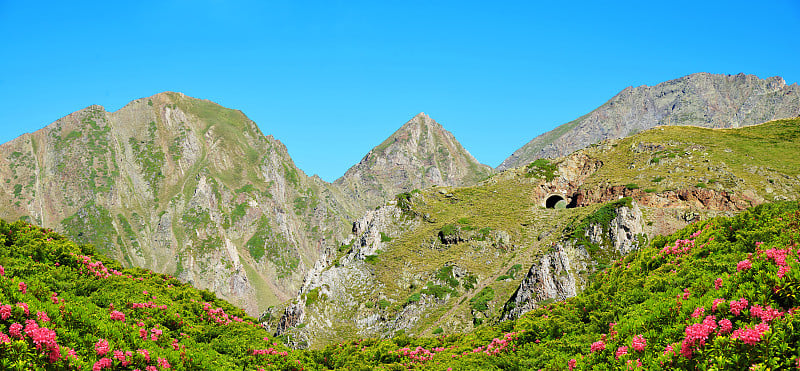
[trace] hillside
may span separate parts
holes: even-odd
[[[471,185],[491,175],[493,171],[489,166],[481,164],[457,141],[453,135],[424,113],[420,113],[410,120],[383,142],[374,148],[357,164],[352,167],[340,178],[333,183],[342,188],[343,192],[350,195],[370,209],[382,205],[399,193],[434,186],[460,186]]]
[[[54,232],[19,221],[11,224],[0,220],[0,316],[0,369],[9,370],[146,369],[235,369],[256,370],[271,364],[290,369],[298,363],[282,354],[288,350],[240,309],[218,298],[211,292],[198,290],[172,277],[137,268],[125,269],[117,262],[96,254],[90,246],[77,244]]]
[[[538,158],[553,158],[566,155],[572,152],[603,140],[620,138],[661,125],[688,125],[713,128],[734,128],[757,124],[772,120],[800,116],[800,89],[797,84],[787,85],[780,76],[761,79],[753,75],[719,75],[704,73],[697,73],[651,86],[628,87],[597,109],[575,120],[557,127],[535,138],[517,150],[499,166],[498,171],[526,165]]]
[[[581,295],[542,306],[516,320],[481,327],[476,332],[413,338],[401,331],[390,339],[360,339],[331,345],[319,350],[290,350],[279,344],[288,337],[274,338],[241,311],[206,291],[198,291],[171,277],[139,269],[123,269],[119,263],[95,254],[89,246],[80,246],[55,233],[20,221],[10,224],[0,220],[0,326],[0,364],[3,369],[172,369],[315,370],[346,369],[504,369],[605,370],[625,368],[786,369],[797,366],[800,341],[795,332],[800,279],[797,243],[800,238],[800,204],[794,201],[756,206],[731,217],[720,217],[692,224],[670,236],[658,236],[648,246],[609,263]]]
[[[514,318],[545,303],[574,296],[593,283],[593,274],[611,262],[635,250],[657,235],[671,233],[689,223],[722,215],[731,215],[743,209],[769,201],[800,199],[800,162],[785,155],[799,151],[800,119],[776,121],[738,129],[711,129],[691,127],[666,127],[653,129],[628,138],[607,142],[552,161],[538,160],[525,167],[508,170],[471,187],[437,187],[400,194],[391,204],[369,212],[355,223],[349,243],[327,251],[309,273],[299,294],[282,313],[272,311],[273,327],[315,347],[348,338],[391,337],[399,330],[411,335],[457,334],[479,328],[482,323]]]
[[[164,93],[132,102],[115,112],[106,112],[101,106],[92,106],[67,116],[34,133],[24,135],[0,146],[0,175],[6,184],[0,191],[0,217],[12,220],[20,218],[57,230],[82,243],[93,243],[98,250],[121,261],[128,267],[136,266],[174,275],[184,281],[213,291],[253,314],[285,300],[296,292],[309,265],[317,259],[322,246],[342,239],[357,208],[335,188],[317,178],[308,177],[295,166],[282,143],[264,134],[241,112],[177,93]]]

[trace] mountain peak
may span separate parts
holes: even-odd
[[[452,134],[422,111],[408,121],[379,145],[374,148],[357,164],[352,167],[339,179],[335,183],[345,187],[369,207],[381,204],[398,193],[434,185],[443,186],[455,186],[472,184],[492,173],[491,168],[478,162],[455,138]]]
[[[776,76],[762,79],[757,76],[740,73],[735,75],[715,74],[700,72],[651,86],[627,87],[597,109],[575,120],[560,126],[535,138],[516,151],[499,166],[499,170],[522,166],[538,158],[559,157],[603,140],[623,137],[660,125],[688,125],[715,128],[731,128],[753,125],[777,119],[800,116],[800,91],[786,84],[783,78]]]

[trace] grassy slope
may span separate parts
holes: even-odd
[[[258,369],[257,365],[297,363],[281,355],[252,355],[252,349],[270,349],[285,351],[284,347],[272,344],[271,336],[239,309],[217,298],[213,293],[197,290],[169,276],[156,274],[142,269],[123,269],[119,263],[94,254],[92,246],[76,244],[55,233],[21,222],[10,224],[0,220],[0,267],[0,319],[0,369],[89,369],[104,357],[111,358],[115,369],[132,369],[161,364],[160,357],[175,369]],[[110,350],[106,355],[99,355],[94,346],[102,339],[108,342]],[[32,331],[23,330],[20,339],[13,335],[14,324],[21,324]],[[132,363],[124,367],[121,359],[115,357],[114,351],[132,352],[121,358]],[[124,320],[113,320],[111,313],[115,310],[124,313]],[[137,308],[137,303],[147,303],[156,307]],[[149,351],[150,361],[145,356],[139,350]],[[50,338],[38,346],[35,341]],[[146,334],[145,339],[140,336],[142,329]],[[33,330],[37,326],[48,330]],[[160,331],[160,336],[152,337]]]
[[[690,187],[701,183],[710,188],[734,190],[744,182],[768,200],[772,198],[766,191],[767,187],[777,188],[787,177],[797,177],[800,173],[800,157],[793,155],[800,152],[800,119],[774,120],[764,124],[735,129],[714,129],[686,126],[669,126],[656,128],[612,143],[610,147],[606,145],[594,146],[586,150],[587,154],[602,161],[604,165],[586,181],[583,187],[592,187],[605,184],[618,185],[632,182],[643,188],[651,188],[657,191]],[[654,149],[644,149],[648,145],[662,146]],[[664,181],[652,182],[662,176]]]

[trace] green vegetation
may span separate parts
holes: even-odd
[[[481,291],[469,300],[472,309],[478,311],[486,311],[488,308],[488,302],[494,299],[495,294],[493,289],[490,287],[484,287]]]
[[[506,274],[500,276],[495,280],[498,281],[502,281],[508,279],[514,279],[516,274],[523,269],[521,264],[516,264],[507,270]]]
[[[387,235],[383,232],[380,232],[380,236],[381,242],[391,242],[393,239]]]
[[[12,339],[0,342],[0,369],[11,370],[88,370],[101,367],[105,357],[114,369],[170,368],[174,370],[219,369],[257,370],[270,364],[283,370],[297,366],[297,362],[315,364],[309,354],[299,353],[283,356],[253,354],[252,349],[272,349],[288,351],[283,345],[273,345],[272,335],[257,324],[241,310],[218,298],[211,292],[198,290],[169,276],[156,274],[143,269],[124,269],[116,262],[99,255],[88,245],[80,246],[49,230],[32,226],[20,221],[11,224],[0,221],[0,280],[0,338]],[[17,338],[12,335],[20,322],[27,329]],[[124,367],[112,351],[120,351],[129,365]],[[96,350],[107,342],[109,351],[104,354]]]
[[[626,188],[630,190],[634,190],[639,188],[639,186],[635,183],[629,183],[625,185]]]
[[[525,175],[528,177],[534,177],[543,178],[548,181],[552,181],[555,177],[557,169],[557,165],[552,163],[547,159],[537,159],[526,166],[527,171]]]

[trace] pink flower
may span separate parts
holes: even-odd
[[[114,310],[114,311],[111,312],[110,316],[111,320],[113,320],[125,322],[125,316],[122,312]]]
[[[49,322],[50,320],[46,312],[40,311],[38,311],[37,314],[38,319],[43,322]]]
[[[93,371],[99,371],[105,368],[109,368],[112,367],[113,363],[112,359],[106,358],[102,358],[95,363],[92,368]]]
[[[23,339],[23,335],[22,335],[21,331],[24,327],[20,324],[18,323],[14,323],[9,326],[9,335],[20,340]]]
[[[684,288],[683,299],[685,300],[689,298],[691,294],[688,288],[686,288],[685,290]]]
[[[730,311],[735,315],[740,315],[742,310],[746,308],[748,304],[748,302],[745,298],[741,298],[737,301],[731,301],[730,304]]]
[[[138,349],[137,352],[138,353],[143,355],[146,361],[146,362],[150,362],[150,355],[148,350],[142,349]]]
[[[151,329],[151,340],[154,341],[158,341],[159,337],[162,335],[163,331],[159,329],[156,328],[152,328],[154,329]]]
[[[740,261],[737,265],[737,271],[739,271],[748,270],[752,268],[752,264],[748,259],[744,259],[746,260]]]
[[[765,332],[769,331],[769,325],[765,323],[762,323],[757,325],[751,329],[746,326],[744,328],[735,330],[731,336],[732,339],[741,339],[745,344],[752,345],[758,343]]]
[[[616,352],[615,354],[615,358],[618,359],[622,356],[626,355],[628,352],[628,348],[625,346],[620,346]]]
[[[107,340],[100,338],[95,344],[96,355],[101,355],[101,356],[106,354],[109,350],[109,344]]]
[[[18,288],[19,286],[19,291],[23,293],[24,294],[26,294],[27,290],[27,285],[23,282],[19,282]]]
[[[693,318],[697,318],[703,315],[705,310],[704,307],[697,307],[694,311],[691,316]]]
[[[639,352],[644,351],[644,350],[646,346],[646,339],[641,335],[635,335],[632,341],[632,345],[631,345],[633,349]]]
[[[726,334],[731,332],[733,326],[731,321],[727,319],[723,319],[719,321],[719,328],[720,326],[719,333],[722,334]]]
[[[0,331],[0,344],[7,344],[11,342],[11,339],[4,333]]]
[[[779,267],[778,274],[777,273],[778,278],[784,278],[786,274],[790,269],[791,267],[787,265],[784,265]]]
[[[718,290],[722,287],[723,281],[723,279],[721,278],[717,278],[714,282],[715,289]]]
[[[0,267],[0,276],[4,276],[5,274],[5,270],[3,266],[1,264]]]
[[[4,305],[0,306],[0,317],[4,320],[11,316],[11,312],[13,308],[11,305]]]
[[[160,365],[163,369],[167,369],[171,368],[170,364],[168,362],[165,358],[158,358],[157,363],[158,361],[159,367]]]
[[[568,367],[570,371],[571,371],[577,366],[577,362],[576,359],[570,359],[572,360],[568,361]],[[800,364],[800,361],[799,362]]]
[[[606,346],[606,344],[602,341],[599,341],[592,343],[590,348],[590,352],[594,352],[601,351],[605,350]]]

